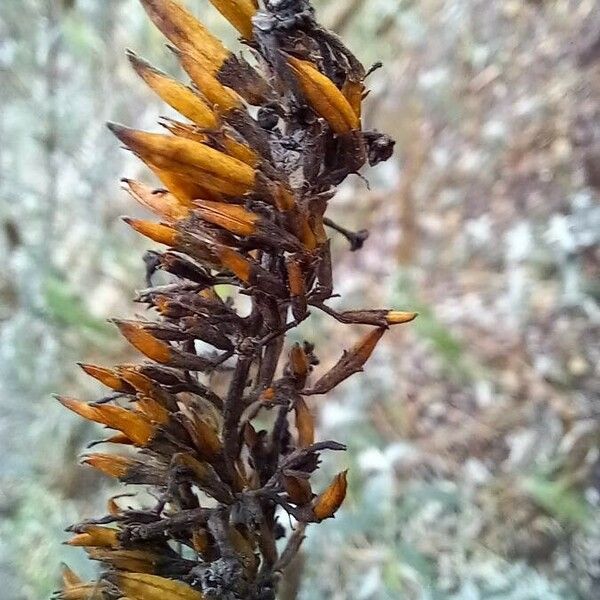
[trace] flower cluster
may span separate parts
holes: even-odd
[[[144,362],[107,368],[84,364],[83,370],[113,391],[94,404],[59,396],[64,407],[115,432],[99,443],[117,445],[119,452],[91,452],[82,461],[110,477],[151,490],[157,502],[146,509],[132,508],[122,497],[109,500],[107,515],[72,526],[71,546],[82,546],[102,567],[98,581],[85,583],[65,566],[61,600],[198,600],[209,598],[268,600],[275,597],[278,579],[300,548],[306,525],[333,517],[346,495],[346,472],[341,472],[321,493],[313,493],[311,481],[323,450],[344,450],[342,443],[315,440],[315,421],[306,398],[326,393],[363,367],[388,326],[413,320],[415,313],[386,310],[335,311],[325,303],[333,296],[330,246],[326,226],[342,232],[357,249],[365,239],[331,222],[324,214],[338,184],[367,163],[373,165],[390,157],[394,143],[386,135],[361,129],[361,104],[365,95],[365,69],[336,36],[319,26],[307,0],[265,0],[260,8],[255,0],[210,0],[239,32],[250,59],[231,53],[176,0],[141,0],[147,14],[168,40],[192,84],[182,84],[129,51],[128,56],[135,71],[158,96],[186,120],[162,119],[162,133],[148,133],[109,123],[117,138],[149,167],[162,184],[160,190],[126,178],[123,185],[133,198],[159,217],[159,222],[125,218],[130,227],[168,249],[147,254],[149,287],[136,298],[155,315],[153,319],[114,321],[121,333],[145,358]],[[317,377],[311,375],[318,361],[311,343],[286,345],[287,333],[306,319],[310,310],[321,310],[343,323],[370,325],[370,331],[335,364]],[[224,394],[210,384],[216,372],[229,378]],[[169,275],[167,284],[153,285],[152,279],[159,270]],[[279,521],[286,512],[295,525],[288,534]],[[231,289],[234,298],[223,299],[222,289]]]

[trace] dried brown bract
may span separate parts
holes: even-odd
[[[63,406],[112,430],[101,442],[123,447],[118,453],[97,452],[85,455],[82,462],[123,482],[152,488],[158,501],[146,509],[129,508],[125,500],[110,499],[106,516],[74,525],[69,545],[84,547],[91,558],[103,564],[98,582],[84,583],[66,567],[57,597],[66,600],[198,600],[209,598],[266,600],[275,597],[278,580],[300,547],[305,526],[334,516],[347,494],[346,472],[338,474],[326,489],[313,492],[312,479],[324,450],[344,450],[342,443],[315,440],[315,419],[307,397],[326,393],[362,368],[389,326],[413,320],[415,313],[386,310],[360,310],[337,313],[324,303],[333,296],[330,248],[326,226],[343,233],[357,249],[366,235],[348,232],[324,216],[337,184],[368,163],[373,165],[390,157],[394,142],[384,135],[361,129],[361,103],[365,95],[365,69],[338,38],[318,25],[306,0],[245,0],[211,1],[241,34],[253,63],[231,53],[176,0],[141,0],[147,14],[168,39],[192,83],[180,83],[129,51],[131,65],[150,88],[187,120],[162,120],[163,133],[149,133],[110,123],[110,130],[155,173],[164,188],[154,190],[134,180],[123,180],[129,195],[160,218],[159,222],[125,218],[133,229],[168,248],[147,254],[149,287],[136,298],[159,316],[156,320],[114,321],[124,338],[145,357],[144,363],[108,368],[82,364],[84,370],[112,390],[112,395],[94,404],[60,396]],[[286,335],[318,308],[341,322],[372,327],[328,370],[316,377],[311,374],[318,362],[312,344],[286,344]],[[214,287],[226,284],[251,300],[251,311],[240,315],[234,302],[222,300]],[[231,377],[225,394],[210,388],[210,375],[219,370]],[[157,269],[171,275],[169,284],[152,287],[152,278]],[[297,524],[289,535],[280,523],[286,512]],[[272,424],[257,431],[257,416]]]

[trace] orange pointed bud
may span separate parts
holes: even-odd
[[[207,190],[196,182],[184,176],[169,170],[160,168],[148,161],[146,163],[152,171],[162,183],[166,189],[175,196],[180,203],[187,207],[192,207],[194,199],[203,198],[210,198],[212,197]]]
[[[122,512],[120,507],[119,506],[116,501],[116,497],[111,497],[107,502],[107,513],[113,516],[118,516]]]
[[[103,423],[102,419],[98,411],[96,406],[72,398],[61,396],[56,396],[56,399],[64,406],[73,412],[88,420],[99,423]]]
[[[61,574],[64,588],[68,588],[82,584],[83,580],[72,570],[65,564],[63,564]]]
[[[306,292],[305,286],[304,275],[300,261],[291,258],[286,264],[288,279],[288,285],[290,292],[290,296],[297,297],[305,296]]]
[[[335,133],[342,134],[361,129],[360,120],[350,104],[343,94],[329,78],[318,71],[312,63],[292,57],[288,57],[288,64],[295,75],[307,100],[316,113],[326,120]]]
[[[139,393],[147,395],[151,395],[153,389],[155,384],[150,378],[140,373],[133,368],[123,367],[119,367],[119,373],[123,379]]]
[[[218,193],[229,195],[243,195],[254,187],[255,173],[252,167],[213,148],[185,138],[136,130],[109,122],[108,127],[122,143],[138,155],[141,159],[159,169],[173,172],[192,180],[196,180],[203,186]]]
[[[217,72],[225,61],[231,54],[216,37],[211,34],[180,2],[173,0],[140,0],[151,19],[160,31],[179,49],[191,53],[208,69],[212,72]]]
[[[177,230],[165,225],[148,221],[124,217],[123,220],[135,230],[139,233],[158,243],[170,246],[175,246],[179,243],[180,235]]]
[[[142,573],[132,573],[118,572],[114,578],[117,585],[122,594],[134,600],[204,600],[203,594],[182,582],[154,575]]]
[[[385,332],[385,328],[378,328],[372,330],[366,335],[350,350],[350,354],[354,356],[363,364],[367,361]]]
[[[215,253],[222,265],[236,275],[239,279],[245,283],[250,284],[252,272],[252,263],[240,253],[226,246],[220,246],[215,249]]]
[[[204,220],[208,222],[223,228],[236,235],[245,236],[252,236],[256,231],[256,225],[259,220],[259,216],[251,212],[238,205],[200,200],[195,202],[198,212]]]
[[[219,455],[222,449],[222,443],[217,428],[212,425],[209,420],[198,415],[192,410],[180,404],[180,410],[184,413],[185,417],[182,422],[192,439],[200,456],[205,460],[212,461]]]
[[[159,123],[174,135],[204,144],[210,142],[211,136],[202,129],[192,124],[183,123],[167,118],[163,118]]]
[[[292,348],[290,352],[290,364],[293,375],[296,379],[304,381],[308,375],[309,369],[309,359],[301,345],[297,343]]]
[[[162,425],[166,424],[168,422],[170,414],[168,410],[162,406],[159,402],[148,396],[141,396],[136,403],[136,409],[152,422]]]
[[[276,391],[274,387],[269,387],[262,391],[259,398],[262,403],[268,404],[272,403],[275,399],[276,395]]]
[[[194,55],[187,52],[182,52],[179,56],[180,63],[193,82],[204,96],[213,106],[218,113],[225,114],[235,109],[243,109],[243,104],[241,98],[236,92],[220,83],[212,71],[196,59]]]
[[[216,115],[208,105],[193,91],[188,87],[156,69],[129,50],[128,57],[135,71],[160,98],[182,115],[198,125],[208,129],[216,129],[219,123]]]
[[[101,382],[104,385],[117,392],[127,393],[131,392],[131,387],[116,374],[113,370],[95,365],[79,363],[79,365],[85,373]]]
[[[174,223],[189,216],[190,212],[189,208],[179,201],[175,195],[161,190],[155,190],[137,181],[125,179],[123,181],[126,191],[138,202],[143,206],[169,223]]]
[[[281,183],[277,183],[271,187],[271,192],[275,205],[279,211],[284,212],[291,211],[296,205],[296,200],[293,194],[287,186]]]
[[[71,546],[92,547],[105,547],[114,548],[119,545],[118,536],[118,531],[112,528],[97,526],[90,526],[86,528],[85,532],[77,534],[66,543]]]
[[[115,322],[121,333],[133,346],[146,356],[159,363],[168,363],[171,359],[173,355],[172,349],[168,343],[159,340],[146,331],[138,324],[132,322],[122,321],[115,321]]]
[[[334,516],[336,512],[344,501],[347,489],[347,471],[343,471],[337,475],[327,489],[315,499],[313,506],[313,511],[317,520],[320,521]]]
[[[303,398],[299,397],[294,404],[295,416],[295,423],[298,434],[298,443],[299,447],[304,448],[309,446],[315,442],[315,420],[313,415]]]
[[[98,582],[91,582],[87,583],[82,583],[71,585],[65,585],[62,591],[58,593],[57,599],[61,600],[107,600],[107,596],[105,594],[106,588],[105,584]]]
[[[221,298],[213,287],[209,287],[204,289],[199,292],[199,295],[207,300],[210,300],[216,302],[221,302]]]
[[[95,453],[83,457],[82,462],[92,467],[109,476],[120,478],[126,475],[133,463],[131,459],[118,455],[99,453]]]
[[[318,244],[316,236],[310,225],[307,215],[303,212],[297,211],[294,217],[295,225],[295,233],[300,240],[309,251],[315,250],[317,248]]]
[[[361,118],[363,96],[365,91],[365,85],[360,81],[356,81],[349,79],[343,84],[342,93],[352,108],[357,117]]]
[[[283,484],[290,501],[301,506],[309,503],[312,499],[313,495],[310,483],[308,479],[293,476],[285,475],[283,477]]]
[[[205,528],[198,528],[193,530],[192,537],[192,544],[194,548],[200,555],[204,555],[209,550],[210,546],[210,542],[209,538],[208,533]]]
[[[251,148],[245,144],[236,140],[226,133],[222,141],[223,148],[227,154],[237,159],[254,168],[258,166],[260,159],[259,155]]]
[[[217,9],[238,31],[246,40],[251,40],[253,36],[253,31],[252,18],[256,12],[256,6],[252,0],[209,0]]]
[[[245,572],[251,577],[255,576],[259,565],[259,559],[257,553],[255,552],[256,542],[252,539],[243,534],[236,528],[232,526],[229,531],[229,540],[236,553],[241,559]]]
[[[386,316],[386,320],[389,325],[401,324],[410,322],[414,320],[419,314],[415,312],[393,311],[389,311]]]
[[[93,560],[101,561],[117,570],[121,571],[152,574],[155,573],[157,564],[161,560],[155,553],[144,550],[117,550],[102,548],[91,548],[87,550],[89,557]]]
[[[126,445],[132,445],[135,443],[128,436],[123,433],[118,433],[111,436],[103,441],[102,443],[108,443]]]
[[[96,409],[100,417],[102,423],[109,427],[120,431],[137,445],[141,446],[146,445],[154,433],[154,427],[145,416],[138,412],[134,412],[121,407],[108,404],[97,405]]]

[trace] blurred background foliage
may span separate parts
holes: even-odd
[[[344,226],[369,229],[372,234],[363,251],[353,254],[336,238],[336,284],[343,307],[389,307],[420,310],[419,321],[389,334],[363,375],[345,383],[334,396],[319,402],[321,435],[349,442],[349,452],[326,463],[331,472],[351,466],[351,493],[337,519],[312,528],[297,572],[303,571],[302,600],[543,600],[600,598],[600,10],[595,0],[320,0],[321,18],[342,35],[365,63],[384,60],[384,68],[371,76],[366,125],[390,132],[398,141],[395,159],[370,173],[370,190],[359,177],[346,184],[332,205]],[[65,525],[100,510],[110,492],[106,483],[76,465],[77,454],[98,432],[58,407],[49,394],[58,391],[92,399],[102,392],[79,374],[74,361],[113,362],[134,359],[105,319],[132,313],[131,293],[144,285],[143,243],[118,218],[133,209],[119,189],[119,176],[147,177],[132,157],[121,151],[103,126],[107,119],[148,127],[164,110],[128,69],[123,50],[129,46],[168,71],[176,68],[136,0],[1,0],[0,13],[0,427],[0,579],[5,600],[39,600],[55,587],[59,561],[66,560],[84,574],[94,570],[82,554],[61,545]],[[322,361],[329,362],[354,340],[341,338],[337,325],[315,315],[300,333],[316,343]],[[234,45],[236,39],[206,1],[189,1],[205,21]]]

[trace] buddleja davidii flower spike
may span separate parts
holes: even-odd
[[[216,598],[255,600],[274,599],[279,579],[301,546],[306,526],[335,516],[347,493],[347,472],[338,473],[325,489],[315,490],[312,481],[323,452],[344,450],[342,443],[318,440],[312,397],[325,394],[364,367],[389,326],[411,322],[416,313],[388,309],[336,311],[326,303],[334,294],[328,227],[345,235],[356,250],[367,235],[347,231],[325,216],[337,184],[368,162],[374,164],[389,157],[394,144],[384,134],[362,130],[361,106],[365,93],[365,69],[339,39],[318,25],[308,0],[283,3],[265,0],[260,9],[254,0],[211,0],[255,54],[257,68],[232,53],[176,0],[140,0],[151,19],[165,35],[191,81],[180,82],[128,51],[129,60],[140,77],[160,98],[181,114],[181,120],[161,118],[162,133],[145,132],[110,123],[109,128],[123,144],[146,164],[163,185],[159,190],[131,178],[122,180],[127,193],[157,219],[123,217],[134,230],[163,247],[145,255],[148,286],[135,299],[149,310],[147,319],[113,321],[121,333],[143,359],[138,363],[107,367],[82,363],[82,369],[109,389],[110,394],[92,403],[58,396],[63,406],[110,431],[105,438],[92,442],[81,462],[123,483],[152,489],[156,503],[140,509],[139,501],[110,498],[105,516],[71,526],[70,546],[82,547],[102,567],[97,582],[86,583],[65,566],[60,600],[198,600]],[[371,327],[330,369],[321,369],[312,343],[286,344],[286,333],[309,317],[317,309],[343,324]],[[217,290],[224,285],[249,299],[250,310],[240,313],[236,302],[222,299]],[[287,535],[280,523],[285,512],[296,521],[295,531]],[[159,269],[171,278],[165,285],[153,285],[153,275]],[[211,383],[228,379],[225,389]],[[95,451],[100,444],[117,450]],[[259,430],[257,423],[272,423]]]

